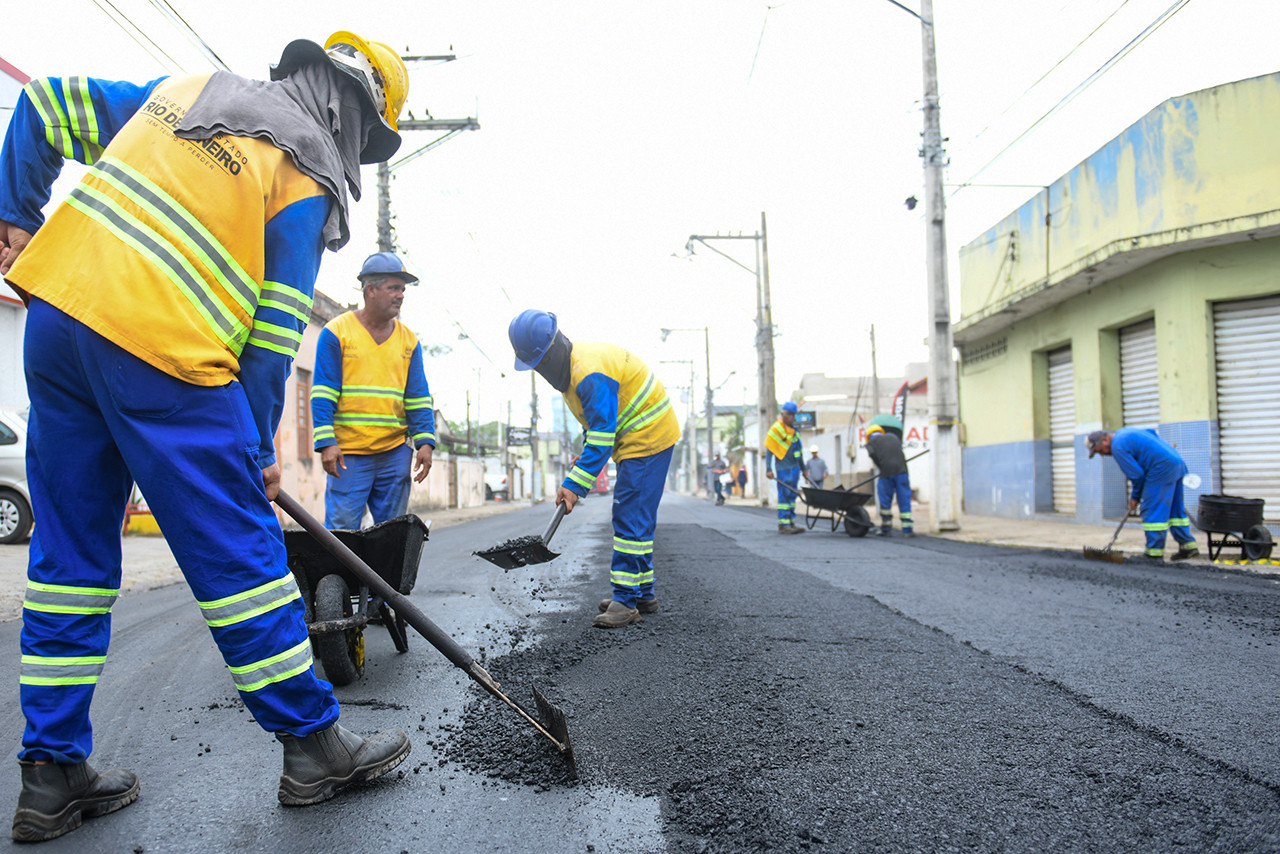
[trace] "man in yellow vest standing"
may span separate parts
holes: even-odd
[[[779,416],[766,435],[766,477],[778,481],[777,516],[778,532],[782,534],[795,534],[804,533],[805,529],[795,524],[795,508],[798,491],[798,484],[803,466],[803,445],[794,425],[798,408],[792,400],[781,405]]]
[[[35,518],[21,636],[20,701],[26,724],[19,756],[22,784],[11,832],[17,842],[48,840],[133,802],[140,792],[137,777],[124,768],[97,773],[87,762],[94,743],[88,711],[109,650],[112,607],[121,589],[121,524],[133,483],[145,494],[252,719],[285,745],[278,797],[286,806],[318,803],[346,784],[383,774],[406,758],[411,743],[400,729],[363,738],[338,725],[339,710],[330,685],[316,678],[300,592],[286,561],[282,530],[272,507],[282,475],[272,442],[284,405],[284,386],[308,320],[321,253],[347,243],[347,194],[360,195],[360,165],[386,161],[400,146],[397,124],[409,84],[403,62],[389,46],[340,30],[322,45],[303,39],[289,44],[266,82],[222,72],[159,79],[143,84],[75,76],[32,80],[16,103],[0,158],[0,273],[28,304],[23,356],[30,408],[27,467]],[[45,223],[42,210],[66,158],[91,167]],[[174,671],[174,685],[198,676]]]
[[[614,534],[611,568],[612,598],[601,601],[592,626],[613,629],[641,621],[641,614],[658,611],[652,555],[657,513],[675,444],[680,439],[680,427],[662,383],[640,359],[618,345],[571,341],[560,332],[555,314],[528,309],[510,321],[509,338],[515,352],[515,369],[536,371],[563,395],[567,407],[584,428],[584,450],[557,491],[556,504],[563,504],[568,514],[580,498],[585,497],[611,456],[617,463],[612,519]]]
[[[408,285],[418,282],[393,252],[378,252],[367,258],[358,277],[363,289],[363,307],[338,316],[327,324],[318,341],[312,395],[315,451],[319,452],[327,477],[325,525],[331,529],[359,529],[367,506],[376,524],[406,513],[410,490],[410,458],[417,483],[428,477],[435,443],[433,400],[425,377],[422,348],[414,333],[398,319]]]

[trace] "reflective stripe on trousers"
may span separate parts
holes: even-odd
[[[1145,482],[1141,503],[1141,511],[1145,535],[1146,555],[1163,556],[1168,533],[1172,533],[1179,546],[1195,544],[1195,539],[1191,532],[1184,502],[1184,488],[1180,477],[1172,480],[1154,482],[1149,479]]]
[[[614,540],[611,568],[613,599],[630,608],[636,607],[637,598],[654,598],[655,577],[652,556],[657,513],[674,448],[669,448],[654,455],[618,461],[612,513]]]
[[[797,490],[800,477],[800,470],[797,466],[790,468],[780,468],[774,473],[777,481],[777,523],[780,528],[795,525],[796,492],[791,490]],[[783,484],[792,487],[788,490]]]

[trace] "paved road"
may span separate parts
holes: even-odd
[[[974,850],[1280,850],[1280,659],[1280,587],[1274,579],[1196,567],[1141,570],[1056,554],[942,541],[855,539],[827,532],[779,538],[768,511],[667,497],[656,544],[663,611],[624,631],[590,629],[594,603],[606,591],[608,501],[592,498],[564,522],[552,545],[565,553],[552,563],[507,574],[469,556],[470,550],[543,529],[550,509],[531,508],[434,532],[413,598],[524,702],[535,679],[566,710],[580,766],[576,782],[538,736],[414,636],[409,654],[397,655],[381,628],[367,632],[369,666],[363,681],[339,690],[345,724],[358,731],[401,725],[415,740],[402,774],[313,808],[286,811],[273,803],[280,747],[247,719],[183,585],[123,597],[117,607],[112,652],[95,703],[96,763],[125,763],[141,775],[144,795],[135,805],[43,847],[50,851],[117,850],[515,851]],[[16,695],[0,701],[11,752],[21,739]],[[0,804],[16,799],[17,773],[0,776]],[[17,622],[0,624],[0,645],[16,650]],[[16,685],[16,660],[8,658],[0,678]]]

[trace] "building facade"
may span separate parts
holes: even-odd
[[[1168,100],[961,250],[961,316],[954,333],[961,356],[960,384],[965,509],[972,513],[1025,517],[1054,512],[1092,523],[1124,514],[1125,479],[1111,458],[1089,459],[1082,440],[1091,430],[1149,426],[1180,450],[1193,475],[1186,480],[1187,505],[1194,522],[1199,494],[1225,494],[1265,499],[1269,524],[1280,520],[1280,445],[1273,440],[1280,413],[1280,163],[1270,152],[1280,128],[1280,73],[1223,85]]]

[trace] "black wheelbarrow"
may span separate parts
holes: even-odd
[[[846,534],[852,537],[864,537],[873,526],[870,516],[864,506],[873,498],[873,494],[847,490],[840,488],[829,490],[810,487],[802,487],[805,506],[805,522],[808,529],[812,530],[818,521],[829,520],[831,533],[843,524]]]
[[[409,649],[404,617],[398,616],[381,596],[371,594],[369,586],[304,529],[284,531],[288,565],[297,581],[305,607],[306,620],[315,658],[321,663],[326,678],[336,686],[349,684],[362,676],[365,661],[364,628],[373,621],[385,625],[399,653]],[[415,584],[424,541],[428,538],[427,524],[411,513],[359,531],[336,530],[331,533],[374,570],[379,577],[403,596],[409,594]]]
[[[1263,499],[1221,495],[1201,495],[1199,499],[1196,526],[1207,535],[1209,560],[1218,560],[1224,547],[1240,547],[1242,560],[1254,562],[1268,560],[1273,550],[1274,541],[1269,529],[1262,524],[1265,503]],[[1220,536],[1215,542],[1214,534]]]

